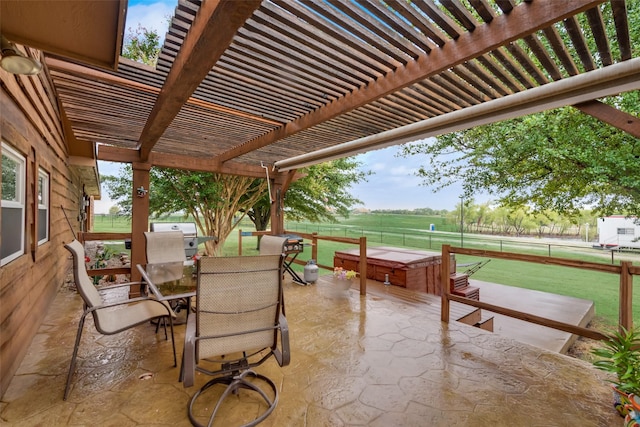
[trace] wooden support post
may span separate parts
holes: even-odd
[[[316,261],[316,265],[318,261],[318,248],[317,243],[318,241],[317,236],[318,232],[313,232],[312,235],[312,248],[311,259],[317,260]]]
[[[449,299],[450,289],[450,245],[443,245],[442,248],[441,276],[442,290],[441,315],[442,322],[449,323],[449,309],[450,303]]]
[[[367,253],[366,237],[362,236],[359,240],[359,252],[360,256],[359,263],[360,285],[360,296],[366,296],[367,276]]]
[[[132,209],[131,262],[131,281],[141,281],[141,276],[136,267],[137,264],[146,264],[146,244],[143,233],[148,231],[149,205],[149,188],[150,180],[149,173],[151,165],[148,163],[141,163],[135,162],[132,164],[133,170]],[[133,297],[139,295],[139,287],[131,286],[131,293]]]
[[[621,261],[620,284],[619,326],[629,330],[633,327],[633,313],[632,304],[633,282],[633,277],[630,271],[631,262],[627,261]]]
[[[284,194],[282,190],[282,185],[277,183],[273,179],[271,182],[271,195],[272,199],[270,215],[271,233],[273,235],[279,235],[284,233],[284,216],[282,210]]]
[[[238,255],[241,256],[242,256],[242,231],[243,230],[239,229],[238,233]]]

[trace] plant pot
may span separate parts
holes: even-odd
[[[346,291],[350,289],[351,288],[352,280],[350,279],[343,279],[335,278],[334,277],[333,282],[334,285],[337,290]]]
[[[631,401],[629,395],[619,390],[614,386],[612,386],[613,392],[614,407],[619,414],[623,417],[625,417],[629,414],[631,406]]]
[[[624,427],[640,427],[640,398],[634,394],[629,394],[628,398],[630,402],[629,404],[625,405],[625,410],[626,409],[628,413],[625,417],[624,423]]]

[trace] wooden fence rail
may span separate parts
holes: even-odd
[[[598,340],[608,339],[607,335],[593,330],[569,324],[498,306],[451,294],[449,275],[443,272],[449,272],[450,254],[455,253],[483,257],[561,266],[616,274],[620,276],[619,301],[619,326],[629,329],[633,327],[632,298],[633,274],[640,274],[640,268],[632,266],[631,262],[623,261],[619,266],[560,258],[473,249],[467,249],[442,245],[442,292],[441,321],[449,322],[450,301],[454,301],[469,305],[503,315],[590,338]]]

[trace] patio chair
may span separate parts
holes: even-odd
[[[83,300],[83,313],[80,318],[72,357],[70,364],[64,395],[64,401],[67,398],[71,381],[75,368],[76,359],[84,325],[85,319],[90,313],[93,317],[95,328],[100,333],[104,335],[113,335],[154,319],[168,318],[170,326],[174,360],[174,366],[178,366],[174,339],[173,322],[175,315],[168,304],[146,296],[126,299],[111,303],[106,303],[89,277],[85,264],[85,253],[83,245],[77,239],[64,246],[73,255],[73,266],[74,278],[77,289]],[[139,282],[130,282],[107,287],[111,289],[141,284]],[[167,338],[165,328],[165,340]]]
[[[259,251],[260,255],[284,254],[284,244],[287,239],[286,237],[269,235],[263,235],[260,239],[259,247]]]
[[[282,255],[263,256],[215,257],[202,257],[198,262],[197,301],[196,314],[190,318],[186,328],[181,377],[185,388],[193,385],[195,371],[215,376],[193,395],[188,408],[189,417],[193,425],[200,426],[193,411],[196,400],[216,384],[226,385],[215,406],[207,401],[207,407],[214,406],[208,422],[211,426],[225,398],[231,393],[238,394],[241,389],[255,391],[268,408],[245,426],[255,426],[266,418],[276,406],[278,401],[278,391],[274,382],[266,376],[256,373],[253,369],[273,356],[281,367],[289,364],[290,359],[288,326],[282,310]],[[268,395],[260,386],[271,389]],[[278,346],[278,334],[281,340]]]
[[[169,282],[178,281],[182,279],[184,272],[184,266],[192,263],[192,261],[187,261],[184,246],[184,235],[182,231],[162,231],[158,232],[144,232],[146,244],[146,256],[147,264],[162,264],[162,272],[157,269],[154,273],[154,278],[156,283],[160,282],[164,283]],[[172,297],[169,302],[176,313],[190,306],[190,299],[182,298]],[[187,309],[187,318],[189,313]],[[147,278],[146,282],[150,283]],[[155,291],[153,287],[150,288]]]

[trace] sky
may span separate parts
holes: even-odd
[[[396,156],[400,146],[392,146],[388,148],[372,151],[355,157],[363,164],[363,169],[374,172],[365,181],[352,186],[351,193],[364,203],[359,206],[370,210],[393,209],[408,209],[425,208],[453,210],[459,202],[462,191],[461,185],[454,184],[435,194],[432,188],[421,185],[421,180],[414,173],[422,165],[428,164],[428,160],[424,156],[400,157]],[[135,30],[139,24],[148,29],[156,29],[163,40],[166,32],[168,19],[173,13],[178,0],[130,0],[127,14],[126,31]],[[95,213],[106,213],[115,203],[109,199],[106,189],[102,188],[102,201],[95,201]],[[119,165],[106,162],[99,162],[98,168],[101,175],[117,175]],[[480,195],[474,200],[479,203],[487,201],[487,196]]]

